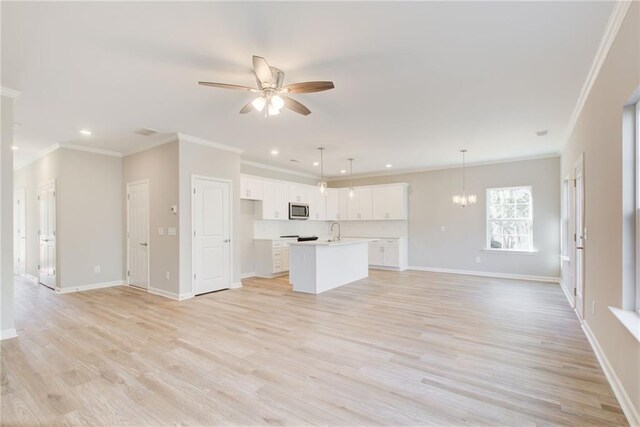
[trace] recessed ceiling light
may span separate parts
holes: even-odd
[[[14,150],[14,151],[19,149],[19,147],[14,145],[11,146],[12,150]]]
[[[340,170],[341,175],[342,174],[345,174],[346,172],[346,170],[342,169],[344,170]]]
[[[271,155],[275,156],[279,154],[279,151],[276,149],[272,149],[271,151]]]
[[[545,136],[549,133],[549,129],[544,129],[546,130],[541,130],[536,132],[536,135],[539,137]]]
[[[86,129],[81,129],[79,132],[83,135],[87,136],[92,135],[92,132],[90,130]]]
[[[386,164],[386,168],[391,168],[392,166],[392,164]]]
[[[315,161],[314,163],[313,161],[313,166],[319,166],[319,162]]]

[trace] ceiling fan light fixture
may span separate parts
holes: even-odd
[[[272,116],[280,114],[280,110],[276,108],[272,105],[270,104],[268,107],[268,116]]]
[[[275,95],[271,97],[270,102],[270,106],[278,110],[282,109],[285,106],[284,101],[280,96],[276,95]]]
[[[253,100],[252,103],[253,107],[258,111],[262,111],[264,108],[266,104],[266,100],[265,98],[261,96]]]

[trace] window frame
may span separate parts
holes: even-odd
[[[520,185],[518,186],[492,187],[486,189],[486,203],[485,210],[486,214],[485,225],[486,230],[485,243],[485,250],[488,251],[514,253],[525,253],[527,254],[536,252],[534,242],[534,221],[533,198],[533,185]],[[490,192],[498,190],[514,190],[517,189],[529,189],[530,199],[529,205],[530,213],[531,230],[530,235],[531,245],[530,249],[519,249],[497,248],[491,248],[491,233],[490,229],[491,213],[491,203]]]
[[[635,189],[634,187],[635,203],[635,254],[636,258],[635,267],[635,312],[640,315],[640,99],[635,105],[634,124],[635,128],[634,133],[635,140],[633,145],[634,151],[634,171],[635,175],[634,179]]]

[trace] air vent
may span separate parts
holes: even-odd
[[[144,136],[150,136],[158,133],[158,131],[152,129],[146,128],[143,128],[136,130],[132,133],[138,134]]]
[[[300,161],[296,159],[290,159],[291,162],[296,163],[300,163]]]
[[[536,132],[536,134],[538,137],[542,137],[547,135],[549,132],[549,130],[547,129],[543,130],[541,130]]]

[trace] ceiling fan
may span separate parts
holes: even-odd
[[[253,55],[253,70],[256,77],[257,84],[257,88],[239,85],[199,81],[199,85],[214,87],[247,91],[260,94],[259,96],[247,104],[240,110],[240,114],[245,114],[255,110],[260,111],[264,111],[265,117],[268,117],[279,114],[281,109],[285,107],[295,112],[306,116],[312,112],[309,109],[299,102],[287,96],[289,94],[318,92],[333,89],[335,85],[331,81],[320,81],[296,83],[283,86],[284,74],[282,70],[268,65],[265,58]]]

